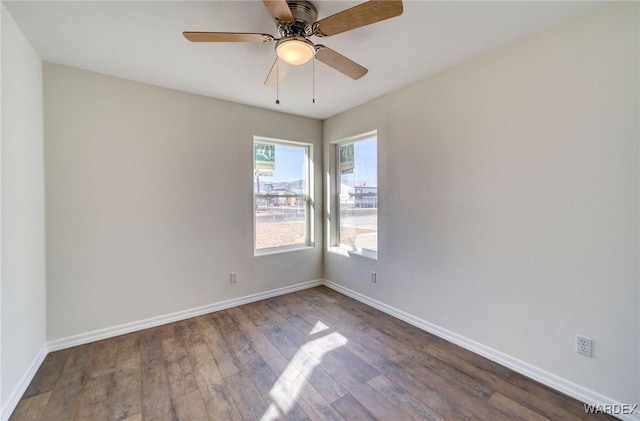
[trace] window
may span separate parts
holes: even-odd
[[[289,250],[311,245],[311,210],[310,183],[311,145],[300,143],[254,137],[254,167],[253,172],[254,194],[254,245],[256,255]]]
[[[377,134],[373,132],[368,134],[337,142],[335,146],[336,152],[336,180],[338,227],[336,234],[339,246],[376,258],[378,246],[377,225],[378,192],[377,183]]]

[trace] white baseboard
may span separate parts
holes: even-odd
[[[407,313],[329,280],[324,280],[323,284],[334,290],[372,307],[455,344],[526,376],[589,405],[612,405],[616,409],[624,406],[619,402],[534,366],[448,330]],[[640,420],[640,415],[619,415],[614,415],[623,420],[636,421]]]
[[[203,306],[154,317],[120,325],[97,330],[68,337],[52,341],[48,343],[48,348],[49,352],[55,351],[92,342],[174,322],[226,309],[301,290],[324,284],[322,280],[314,280],[245,296]]]
[[[10,395],[6,403],[2,407],[1,419],[4,421],[9,419],[10,416],[15,409],[28,387],[48,353],[46,344],[37,354]]]

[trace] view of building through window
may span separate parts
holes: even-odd
[[[309,235],[309,159],[310,147],[308,145],[254,138],[254,172],[253,176],[254,190],[255,220],[255,249],[265,251],[279,247],[306,246],[310,244]]]
[[[339,243],[356,249],[377,251],[377,215],[378,199],[377,176],[377,139],[375,134],[349,143],[342,143],[336,146],[339,178],[338,182],[339,234]]]

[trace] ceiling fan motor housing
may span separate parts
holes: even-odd
[[[313,25],[316,21],[317,17],[317,10],[310,2],[303,0],[296,1],[288,1],[287,3],[295,20],[291,22],[278,22],[278,31],[281,37],[287,37],[296,36],[307,37],[313,35]]]

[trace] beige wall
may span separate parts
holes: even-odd
[[[252,159],[254,135],[314,143],[318,198],[321,190],[321,122],[137,83],[45,62],[45,149],[47,224],[48,340],[54,340],[240,297],[298,283],[322,278],[322,241],[318,237],[316,249],[258,257],[253,256],[252,199]],[[239,283],[229,284],[230,271],[238,272]],[[319,208],[315,222],[321,223]]]
[[[346,257],[329,251],[324,257],[326,278],[519,361],[568,384],[573,383],[623,403],[640,403],[639,241],[639,62],[638,3],[615,3],[497,52],[471,61],[327,120],[324,126],[325,156],[329,156],[328,142],[377,129],[379,154],[379,259],[375,261],[356,256]],[[594,358],[590,359],[574,353],[576,333],[594,338]],[[369,271],[377,271],[377,284],[369,283]]]
[[[8,11],[0,5],[2,50],[1,120],[1,173],[2,179],[1,232],[1,332],[0,399],[1,417],[7,416],[7,408],[19,398],[24,381],[37,366],[45,351],[45,306],[45,223],[42,127],[42,62]]]

